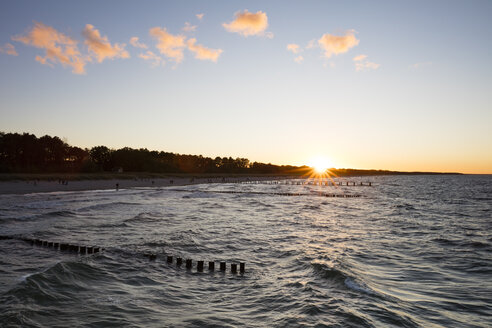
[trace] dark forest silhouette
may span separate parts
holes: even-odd
[[[118,149],[111,149],[105,146],[97,146],[90,149],[84,149],[69,145],[58,137],[53,137],[46,135],[39,138],[32,134],[26,133],[8,133],[0,132],[0,173],[85,173],[108,172],[136,172],[182,174],[215,174],[308,175],[312,173],[311,169],[307,166],[276,165],[268,163],[251,162],[245,158],[220,157],[212,158],[199,155],[184,155],[161,151],[150,151],[144,148],[136,149],[126,147]],[[402,172],[383,170],[342,169],[330,169],[330,175],[339,176],[397,175],[422,174],[444,174],[431,172]],[[456,173],[443,173],[447,174],[458,174]]]
[[[32,134],[6,133],[0,132],[0,173],[51,173],[56,172],[73,173],[82,172],[86,173],[103,171],[108,172],[120,171],[131,172],[176,173],[225,173],[248,174],[284,174],[301,169],[295,166],[282,166],[255,162],[251,163],[247,158],[220,157],[212,158],[199,155],[184,155],[161,151],[150,151],[144,148],[136,149],[126,147],[118,149],[111,149],[105,146],[97,146],[90,149],[84,149],[69,145],[58,137],[53,137],[46,135],[39,138]]]

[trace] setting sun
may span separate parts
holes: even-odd
[[[320,174],[325,173],[328,169],[333,167],[332,163],[328,158],[324,157],[316,157],[310,161],[308,165],[313,168],[316,173]]]

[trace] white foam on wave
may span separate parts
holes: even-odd
[[[41,274],[45,272],[51,268],[62,262],[62,260],[58,260],[53,264],[40,271],[38,271],[31,273],[23,275],[17,279],[21,282],[25,282],[27,278],[31,277],[32,276],[37,274]]]
[[[39,272],[35,272],[33,273],[28,274],[21,276],[18,280],[21,282],[25,282],[27,278]]]
[[[349,288],[353,290],[373,295],[375,293],[371,290],[366,286],[357,283],[350,278],[346,278],[344,282],[345,285]]]

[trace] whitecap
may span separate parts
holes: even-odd
[[[344,282],[345,285],[349,288],[353,290],[361,292],[372,295],[374,294],[374,292],[364,285],[356,283],[355,281],[350,278],[346,278]]]

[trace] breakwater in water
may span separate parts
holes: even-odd
[[[488,176],[399,176],[363,178],[372,186],[345,186],[278,183],[267,184],[241,183],[219,183],[198,185],[97,191],[45,193],[22,195],[0,195],[0,291],[0,322],[7,327],[125,326],[136,327],[168,326],[185,327],[241,326],[258,327],[310,326],[345,327],[489,327],[491,322],[492,271],[490,257],[492,250],[491,222],[492,206],[492,179]],[[60,244],[74,245],[78,250],[60,250]],[[324,193],[344,196],[318,197]],[[245,273],[241,275],[241,263],[245,263]],[[221,271],[221,262],[226,263],[226,271]],[[191,259],[191,270],[186,267]]]

